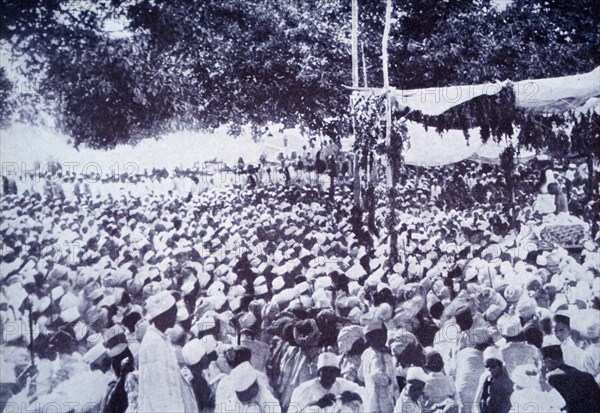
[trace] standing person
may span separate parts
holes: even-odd
[[[338,175],[338,169],[335,157],[332,155],[330,155],[327,160],[328,166],[328,173],[330,181],[329,184],[329,196],[332,202],[334,198],[334,194],[335,180]]]
[[[572,163],[568,165],[568,169],[565,173],[565,182],[566,192],[567,202],[571,201],[571,193],[574,183],[576,179],[576,173],[577,169],[576,164]]]
[[[501,347],[500,351],[502,355],[501,359],[503,362],[510,377],[515,368],[520,365],[527,363],[535,364],[539,368],[541,368],[542,362],[541,354],[538,348],[527,343],[522,329],[521,322],[518,316],[509,316],[505,314],[499,318],[497,322],[498,330],[506,340],[507,344]]]
[[[541,373],[537,366],[530,364],[524,364],[516,367],[511,376],[511,380],[514,384],[514,390],[511,396],[511,412],[518,412],[530,410],[547,413],[564,413],[565,401],[561,395],[553,388],[548,385],[541,377]],[[589,413],[594,411],[582,410]]]
[[[103,413],[123,413],[129,408],[128,395],[126,389],[126,383],[129,373],[134,372],[134,358],[128,346],[124,327],[115,324],[114,326],[106,330],[103,335],[104,341],[103,345],[106,349],[106,353],[111,359],[111,364],[114,372],[117,378],[116,382],[111,383],[104,402]]]
[[[502,361],[502,356],[499,350],[495,347],[488,347],[483,354],[486,371],[481,375],[479,385],[475,399],[476,406],[473,406],[476,411],[478,406],[480,413],[508,413],[511,408],[511,397],[513,390],[513,384]],[[465,405],[462,409],[465,410]]]
[[[364,334],[362,327],[357,325],[350,325],[342,328],[338,334],[337,345],[341,355],[340,363],[341,375],[344,379],[352,381],[359,384],[363,384],[358,380],[358,369],[360,368],[361,356],[367,346],[365,341]]]
[[[555,212],[556,208],[555,202],[554,195],[550,194],[548,189],[549,185],[557,182],[554,176],[554,172],[550,169],[546,169],[542,174],[542,177],[539,188],[539,193],[537,196],[533,206],[534,211],[541,213],[543,215]]]
[[[553,317],[554,329],[554,334],[561,344],[562,353],[564,357],[565,363],[579,370],[583,370],[584,359],[585,355],[584,350],[577,346],[571,337],[570,316],[564,313],[559,312]]]
[[[379,412],[388,412],[393,411],[399,391],[396,378],[394,362],[390,350],[386,345],[387,339],[387,331],[381,320],[374,320],[365,327],[365,336],[369,347],[363,353],[361,359],[361,367],[359,370],[359,378],[363,378],[368,395],[367,399],[364,404],[366,412],[374,413]]]
[[[215,405],[215,398],[210,386],[205,377],[205,372],[209,367],[211,362],[217,360],[217,343],[212,336],[207,336],[202,339],[194,339],[188,342],[182,349],[182,356],[188,367],[183,370],[187,380],[193,389],[198,406],[199,412],[210,412],[214,411]]]
[[[303,383],[295,389],[292,395],[288,411],[288,413],[300,412],[309,406],[315,404],[323,397],[328,394],[338,397],[341,396],[346,399],[353,398],[362,402],[365,397],[364,389],[357,384],[339,377],[341,371],[339,367],[338,356],[330,352],[326,352],[319,355],[317,366],[319,377]]]
[[[455,385],[458,395],[459,404],[463,413],[470,413],[475,411],[474,403],[479,383],[479,379],[485,371],[483,356],[483,352],[491,343],[491,338],[489,335],[481,334],[482,330],[475,330],[478,334],[475,335],[475,347],[466,347],[458,351],[456,355],[456,369],[454,373],[455,381]]]
[[[287,410],[294,389],[302,383],[317,376],[317,366],[319,350],[318,346],[320,335],[316,321],[313,319],[306,319],[295,323],[292,328],[293,340],[296,345],[289,347],[281,362],[281,374],[278,380],[279,399],[281,403],[282,408]]]
[[[596,381],[600,386],[600,324],[598,324],[596,317],[589,317],[589,325],[586,332],[589,340],[589,344],[584,353],[583,363],[584,371],[593,375]]]
[[[148,298],[145,305],[148,320],[151,324],[147,329],[139,349],[139,384],[138,407],[140,412],[198,412],[198,407],[191,388],[185,380],[180,370],[174,346],[171,343],[165,331],[175,325],[177,317],[177,307],[174,297],[167,291],[163,291]]]
[[[562,346],[557,343],[548,345],[542,348],[544,367],[549,384],[558,391],[565,401],[567,413],[600,413],[600,388],[589,373],[583,372],[574,367],[565,364],[563,356]]]
[[[454,405],[458,408],[456,389],[452,378],[448,376],[444,373],[444,362],[442,356],[437,351],[431,351],[426,354],[425,368],[429,377],[423,391],[423,412],[435,412],[436,406],[445,405],[445,406]]]
[[[223,394],[223,399],[217,398],[215,412],[220,413],[254,412],[267,413],[281,413],[281,408],[277,400],[270,391],[267,385],[263,380],[259,380],[258,372],[253,368],[249,362],[243,362],[233,369],[230,374],[230,385]]]
[[[410,367],[407,371],[407,384],[400,394],[393,410],[394,413],[405,413],[420,412],[422,411],[423,397],[422,397],[424,389],[429,378],[421,367]],[[387,410],[380,410],[381,413]]]

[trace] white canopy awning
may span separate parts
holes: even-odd
[[[405,164],[428,168],[433,167],[438,167],[468,159],[484,163],[498,164],[500,155],[509,143],[517,145],[516,139],[517,131],[511,141],[507,139],[500,143],[489,141],[484,144],[479,137],[478,127],[469,131],[469,138],[468,142],[461,130],[449,130],[440,134],[433,128],[426,129],[421,123],[407,121],[408,135],[409,139],[403,152]],[[526,161],[535,156],[534,152],[522,150],[518,155],[519,160]],[[352,140],[350,139],[344,144],[344,148],[352,148]]]
[[[543,79],[529,79],[516,82],[508,81],[475,85],[449,86],[445,87],[402,90],[392,88],[390,92],[396,104],[401,107],[419,111],[426,115],[437,116],[465,102],[483,95],[496,95],[505,87],[512,87],[514,92],[517,106],[546,113],[560,113],[583,106],[591,97],[600,97],[600,66],[591,72],[583,74]],[[370,88],[368,89],[360,89],[354,92],[359,95],[371,94],[376,96],[386,93],[384,88]]]
[[[600,66],[591,72],[577,75],[543,79],[526,80],[515,82],[508,81],[476,85],[454,86],[406,90],[390,89],[391,96],[399,107],[419,111],[425,115],[437,116],[457,106],[480,96],[497,94],[505,87],[513,87],[516,106],[545,113],[564,113],[572,109],[577,113],[585,113],[592,110],[600,113]],[[471,159],[483,162],[498,163],[499,155],[509,142],[498,143],[490,141],[484,145],[479,138],[478,129],[471,129],[469,133],[470,139],[466,140],[462,131],[456,130],[449,130],[441,134],[437,133],[433,127],[426,129],[422,124],[407,121],[409,141],[408,146],[404,151],[404,159],[407,164],[423,166],[440,166],[461,161],[465,159]],[[385,92],[384,88],[355,89],[354,96],[382,96]],[[519,160],[527,160],[534,156],[534,152],[522,151],[519,155]],[[516,134],[511,139],[516,147]]]

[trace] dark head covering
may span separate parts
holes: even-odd
[[[473,324],[473,319],[471,311],[468,306],[461,306],[455,311],[455,315],[456,321],[462,331],[468,330]]]
[[[554,316],[554,320],[555,322],[564,324],[570,327],[570,319],[568,316],[561,314],[557,314]]]
[[[544,358],[548,358],[556,360],[562,359],[563,355],[562,350],[560,345],[549,345],[551,346],[542,347],[541,349],[542,355]]]
[[[312,319],[305,319],[297,322],[294,327],[293,334],[294,339],[300,347],[308,347],[317,345],[319,336],[319,332],[316,321]]]
[[[225,353],[226,360],[230,367],[234,368],[244,362],[250,361],[252,354],[251,350],[249,348],[241,346],[236,346]]]
[[[441,372],[444,367],[444,362],[442,356],[437,351],[433,351],[426,354],[425,364],[428,369],[433,372]]]

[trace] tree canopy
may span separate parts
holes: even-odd
[[[209,130],[227,123],[233,133],[248,123],[259,129],[271,123],[300,127],[338,139],[351,131],[348,91],[341,86],[351,84],[350,0],[214,0],[187,2],[156,0],[104,0],[97,2],[45,0],[6,0],[1,19],[0,40],[10,47],[13,58],[20,60],[27,76],[37,80],[40,96],[51,102],[59,127],[79,144],[106,149],[120,143],[132,143],[176,129]],[[427,1],[407,0],[395,1],[390,43],[390,83],[400,89],[565,75],[588,71],[600,64],[600,4],[594,0],[564,2],[557,0],[514,0],[505,10],[497,10],[490,0]],[[364,46],[368,85],[382,86],[381,40],[385,2],[359,1],[360,41]],[[106,23],[121,21],[124,31],[119,37],[107,31]],[[5,121],[11,110],[2,105],[0,115]],[[10,89],[0,72],[1,87]],[[37,116],[34,109],[28,117]]]

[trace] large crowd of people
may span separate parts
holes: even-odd
[[[154,171],[130,177],[105,177],[55,173],[16,180],[3,179],[0,233],[2,244],[1,299],[2,363],[0,383],[0,411],[58,411],[149,412],[526,412],[600,412],[600,254],[597,231],[598,200],[585,201],[586,170],[573,165],[553,171],[548,163],[518,165],[511,195],[499,167],[466,162],[438,168],[406,168],[398,192],[398,262],[390,266],[385,188],[375,187],[372,229],[365,218],[356,223],[349,168],[328,161],[305,174],[307,162],[273,166],[280,178],[240,167],[232,185],[221,185],[194,170],[170,174]],[[319,174],[338,183],[326,186]]]

